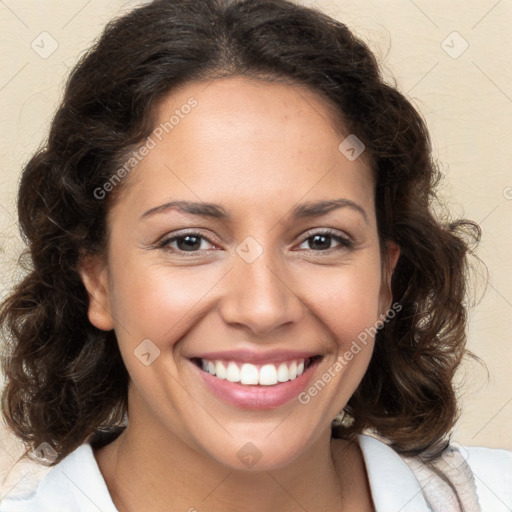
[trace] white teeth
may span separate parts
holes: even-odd
[[[277,380],[280,382],[285,382],[289,380],[289,372],[286,363],[281,363],[278,368],[277,373]]]
[[[226,380],[230,381],[235,383],[240,381],[240,371],[237,365],[233,362],[229,362],[226,372]]]
[[[277,377],[277,372],[276,368],[274,364],[265,364],[260,370],[259,380],[259,384],[264,385],[272,385],[276,384],[278,380]]]
[[[256,365],[249,363],[244,363],[240,366],[235,361],[224,362],[220,360],[210,361],[202,359],[201,364],[203,370],[220,379],[224,379],[235,383],[239,382],[243,385],[263,385],[268,386],[286,382],[295,379],[304,373],[305,360],[301,359],[287,363],[283,362],[277,366],[274,364],[265,364],[258,369]]]
[[[240,373],[240,380],[241,384],[250,385],[256,385],[259,383],[258,378],[258,371],[257,367],[252,364],[246,363],[242,365]]]
[[[298,373],[297,370],[297,366],[296,361],[293,361],[290,366],[289,369],[289,379],[291,380],[296,378]]]
[[[215,364],[215,372],[216,376],[220,379],[226,379],[226,369],[222,362],[220,361],[216,361]]]

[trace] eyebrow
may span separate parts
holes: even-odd
[[[193,215],[221,219],[227,221],[231,219],[230,215],[221,205],[214,203],[183,201],[170,201],[159,206],[153,207],[142,214],[139,220],[142,220],[153,215],[165,213],[170,210],[175,209]],[[314,217],[324,215],[336,209],[347,207],[360,213],[363,217],[366,223],[368,223],[367,215],[364,209],[358,204],[348,199],[341,198],[332,200],[322,200],[311,202],[302,203],[294,208],[291,213],[291,218],[299,218]]]

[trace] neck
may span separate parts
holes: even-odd
[[[139,510],[158,511],[187,511],[191,512],[205,510],[224,512],[247,510],[261,512],[282,511],[372,510],[370,494],[362,459],[357,443],[331,439],[329,430],[322,435],[291,463],[276,469],[259,471],[252,469],[243,471],[229,467],[174,435],[157,423],[139,422],[131,418],[127,428],[115,441],[95,451],[95,456],[113,500],[119,512],[129,512]]]

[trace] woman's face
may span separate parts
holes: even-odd
[[[391,303],[383,275],[375,213],[371,170],[363,158],[340,144],[346,138],[334,130],[327,106],[312,92],[289,85],[251,81],[239,77],[185,85],[159,106],[156,130],[138,153],[140,162],[125,179],[127,186],[109,213],[108,265],[82,275],[91,295],[89,318],[96,327],[115,330],[124,362],[130,375],[129,422],[141,426],[149,436],[172,439],[233,468],[249,468],[245,455],[258,460],[257,469],[274,468],[287,464],[330,432],[330,423],[343,408],[365,374],[373,348],[372,328]],[[399,255],[396,248],[388,248],[391,268]],[[187,207],[170,206],[170,202],[184,202]]]

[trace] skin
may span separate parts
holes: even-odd
[[[365,373],[373,348],[372,338],[307,405],[295,399],[276,409],[244,410],[217,398],[204,386],[188,358],[201,352],[242,348],[307,350],[324,355],[310,383],[329,370],[364,329],[374,325],[391,304],[389,281],[400,250],[390,243],[381,255],[376,220],[371,169],[362,156],[351,162],[337,149],[345,136],[335,129],[327,102],[310,90],[295,86],[236,77],[188,84],[175,91],[158,108],[156,125],[165,121],[192,96],[199,102],[126,177],[123,192],[108,214],[109,234],[107,257],[84,259],[81,274],[90,296],[89,321],[100,329],[115,329],[123,359],[131,378],[129,389],[129,427],[114,441],[94,454],[118,510],[276,511],[374,510],[361,452],[356,442],[330,439],[330,424],[354,392]],[[174,199],[220,203],[233,217],[229,220],[199,217],[173,209],[141,219],[143,212]],[[343,207],[317,217],[293,219],[289,213],[298,203],[345,198],[363,208],[366,218],[355,208]],[[155,246],[158,240],[182,233],[185,228],[201,234],[193,252],[186,252],[186,244],[170,241],[166,249]],[[151,339],[161,354],[147,367],[133,353],[143,339]],[[264,252],[249,264],[235,249],[250,235]],[[261,459],[249,469],[236,454],[249,441],[261,453]],[[312,236],[329,228],[354,242],[349,249],[330,237],[315,246]]]

